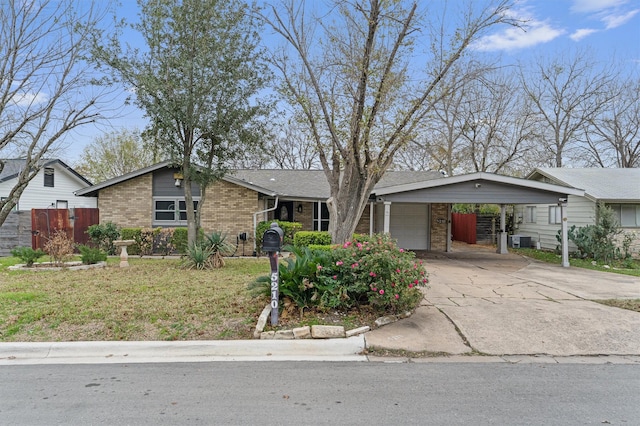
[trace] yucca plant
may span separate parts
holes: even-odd
[[[224,267],[225,264],[223,256],[233,254],[233,246],[226,241],[226,234],[214,230],[210,235],[205,235],[203,243],[203,247],[207,249],[211,252],[211,263],[214,268]]]
[[[212,258],[213,253],[211,249],[203,245],[195,243],[191,243],[187,248],[182,260],[182,266],[187,269],[196,269],[201,270],[211,268],[213,267]]]

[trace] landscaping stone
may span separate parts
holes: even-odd
[[[254,338],[262,338],[261,335],[266,325],[267,320],[269,317],[271,310],[271,305],[267,304],[260,315],[254,332]]]
[[[294,334],[292,330],[278,330],[280,331],[276,331],[274,336],[273,337],[274,340],[293,340],[294,338]]]
[[[311,326],[311,334],[314,339],[342,338],[346,337],[345,336],[345,331],[343,326],[336,326],[316,325]]]
[[[306,326],[302,327],[294,328],[292,331],[295,339],[309,339],[312,337],[311,334],[311,327],[309,326]]]
[[[397,317],[392,315],[388,316],[381,317],[375,320],[375,326],[380,327],[397,321]]]
[[[262,332],[260,335],[260,339],[265,340],[273,340],[275,336],[275,331],[269,331],[265,332]]]
[[[363,326],[358,328],[346,331],[345,335],[346,335],[347,338],[350,337],[365,333],[371,330],[369,326]]]

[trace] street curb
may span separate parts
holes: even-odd
[[[228,361],[367,361],[367,357],[362,354],[366,348],[363,334],[344,339],[275,341],[271,340],[201,341],[164,342],[160,341],[142,342],[110,342],[106,341],[84,342],[70,342],[0,343],[0,365],[69,364],[142,363]]]

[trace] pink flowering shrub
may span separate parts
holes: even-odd
[[[378,235],[363,241],[350,241],[330,252],[327,263],[316,274],[317,287],[320,291],[320,299],[321,305],[333,308],[348,308],[367,304],[384,313],[397,313],[414,309],[423,297],[419,288],[427,285],[428,281],[427,274],[421,260],[415,260],[415,253],[399,249],[393,240],[386,236]]]
[[[416,260],[413,252],[400,250],[392,239],[386,236],[377,236],[363,240],[352,241],[328,251],[316,251],[305,248],[292,248],[292,256],[286,259],[280,266],[280,295],[289,299],[300,309],[312,308],[346,310],[356,307],[371,307],[382,314],[393,313],[400,313],[416,308],[423,296],[419,288],[428,285],[427,274],[421,260]],[[271,295],[270,276],[263,276],[250,285],[250,289],[257,294]]]

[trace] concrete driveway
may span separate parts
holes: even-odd
[[[493,355],[544,354],[554,356],[592,355],[640,355],[640,313],[604,306],[591,300],[599,299],[640,298],[640,279],[624,275],[573,268],[564,268],[535,261],[513,254],[499,255],[489,248],[478,246],[455,245],[453,253],[425,254],[426,268],[430,275],[431,288],[425,291],[425,300],[411,317],[369,332],[365,337],[368,346],[417,352],[422,351],[453,354],[479,353]]]

